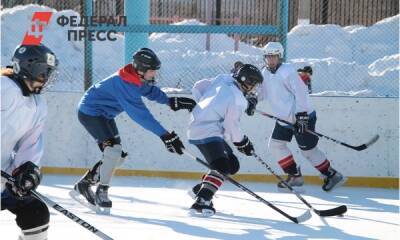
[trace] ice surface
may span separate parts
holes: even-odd
[[[399,233],[399,209],[400,203],[397,190],[384,189],[342,187],[331,193],[324,193],[319,186],[306,186],[306,193],[302,196],[317,209],[327,209],[343,204],[347,205],[349,210],[343,217],[333,217],[321,218],[314,214],[311,219],[301,224],[294,224],[270,208],[229,183],[225,183],[214,199],[217,214],[210,218],[191,217],[188,213],[188,209],[193,202],[186,191],[198,182],[191,180],[186,180],[139,177],[114,177],[109,197],[114,201],[110,216],[98,215],[71,199],[68,193],[74,182],[78,180],[80,176],[67,176],[45,175],[43,184],[39,187],[39,191],[83,219],[101,230],[115,239],[227,239],[231,240],[240,239],[352,239],[398,239]],[[277,193],[274,184],[244,182],[244,184],[262,197],[279,207],[291,215],[297,216],[306,210],[306,206],[299,201],[293,194]],[[49,235],[49,239],[98,239],[97,237],[59,213],[52,209]],[[1,229],[1,239],[16,239],[19,231],[14,221],[14,216],[7,211],[2,211],[0,223]]]

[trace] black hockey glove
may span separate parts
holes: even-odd
[[[246,112],[248,116],[253,116],[255,112],[256,108],[256,106],[258,102],[257,96],[255,94],[251,94],[251,93],[247,95],[246,98],[248,102],[247,109],[244,111]]]
[[[253,154],[254,150],[253,144],[251,142],[246,135],[241,142],[234,142],[233,144],[237,147],[238,151],[239,151],[244,154],[248,156],[251,156]]]
[[[303,134],[307,131],[308,127],[309,117],[307,113],[308,112],[300,112],[295,115],[296,118],[296,122],[294,126],[295,127],[295,131],[299,134]]]
[[[30,194],[30,190],[35,190],[40,183],[42,177],[40,172],[39,167],[30,161],[28,161],[17,168],[13,171],[12,176],[14,177],[15,181],[14,183],[7,183],[6,185],[9,190],[16,195],[16,197],[22,198]]]
[[[188,109],[189,112],[191,112],[196,105],[196,103],[193,99],[184,97],[170,97],[169,100],[169,104],[172,110],[176,111],[182,109]]]
[[[169,151],[173,153],[178,153],[176,154],[182,155],[183,154],[182,149],[184,149],[184,145],[174,131],[171,133],[167,133],[163,135],[160,137],[163,142],[168,150]]]

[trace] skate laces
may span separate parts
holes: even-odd
[[[197,201],[199,204],[204,205],[210,206],[211,204],[211,200],[205,200],[204,198],[200,197],[199,197]]]
[[[336,175],[337,171],[333,169],[329,169],[328,172],[328,174],[327,175],[323,174],[321,174],[321,178],[323,179],[324,183],[328,183],[330,179],[331,179]]]
[[[292,179],[295,180],[297,178],[303,177],[302,176],[300,169],[301,168],[297,168],[297,173],[295,174],[288,174],[286,181],[286,182],[290,182]]]
[[[108,187],[106,186],[99,186],[97,193],[98,196],[103,199],[108,199]]]

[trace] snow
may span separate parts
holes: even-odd
[[[301,24],[293,28],[288,35],[288,59],[298,67],[310,65],[314,68],[313,85],[313,90],[317,95],[342,96],[399,96],[399,38],[399,14],[382,20],[369,27],[359,26],[350,26]],[[165,87],[184,89],[178,92],[187,92],[195,81],[204,78],[212,77],[222,72],[227,72],[231,69],[234,62],[238,60],[262,66],[263,62],[261,49],[244,43],[240,43],[238,52],[233,52],[234,40],[225,34],[211,34],[211,51],[205,51],[205,34],[186,34],[152,33],[149,38],[149,47],[157,52],[162,62],[162,67],[158,75],[159,85]],[[55,51],[60,60],[60,74],[59,81],[53,86],[53,91],[83,91],[83,42],[67,42],[67,27],[61,28],[55,20],[58,16],[63,15],[69,16],[78,14],[72,10],[57,11],[44,6],[30,5],[25,5],[1,10],[2,43],[1,48],[2,65],[6,65],[15,47],[19,43],[30,24],[30,17],[34,11],[52,11],[54,15],[47,31],[52,34],[47,34],[43,42]],[[113,73],[123,65],[124,36],[118,34],[116,42],[93,42],[93,51],[94,55],[93,66],[94,82],[98,81]],[[205,25],[197,20],[189,19],[174,24],[179,25]]]
[[[302,65],[309,63],[314,68],[313,85],[313,89],[317,92],[316,96],[352,96],[398,96],[400,63],[399,50],[399,14],[382,20],[369,27],[359,26],[353,26],[341,27],[337,25],[299,25],[293,28],[288,35],[288,58],[297,64]]]
[[[310,94],[313,96],[339,96],[358,97],[370,97],[374,96],[373,92],[370,90],[363,90],[359,91],[347,91],[349,92],[341,91],[323,91],[318,93]]]
[[[39,191],[62,206],[115,239],[121,240],[126,239],[247,239],[255,240],[262,239],[396,239],[400,232],[399,224],[400,220],[399,209],[398,190],[342,187],[331,193],[324,193],[319,186],[306,186],[306,192],[302,196],[317,209],[327,209],[344,204],[348,206],[348,212],[342,217],[331,217],[321,218],[314,214],[310,220],[300,224],[294,224],[264,204],[229,183],[225,183],[213,200],[218,213],[210,218],[193,217],[188,214],[188,209],[193,201],[187,194],[187,190],[198,182],[191,180],[177,180],[158,178],[134,177],[114,177],[110,192],[110,196],[113,202],[113,207],[110,216],[98,215],[71,199],[68,193],[72,188],[72,184],[79,179],[79,176],[67,176],[45,175],[43,184],[39,187]],[[242,183],[262,197],[293,216],[298,216],[308,208],[292,194],[276,193],[274,184],[259,183]],[[94,235],[51,208],[51,221],[49,231],[49,239],[98,239]],[[0,230],[3,239],[17,239],[18,229],[14,220],[14,216],[7,211],[3,211],[0,220]]]
[[[400,61],[400,54],[396,54],[394,55],[386,56],[375,61],[369,66],[369,74],[372,76],[382,76],[390,72],[395,72],[400,70],[400,65],[398,64]]]

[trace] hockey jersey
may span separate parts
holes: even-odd
[[[314,111],[309,96],[307,87],[301,79],[293,65],[288,63],[283,63],[275,73],[271,73],[266,67],[262,71],[264,79],[262,84],[258,89],[258,97],[259,101],[266,100],[270,105],[273,115],[281,119],[294,123],[295,121],[295,114],[299,112],[306,112],[309,114]]]
[[[166,94],[157,87],[149,84],[142,83],[132,64],[129,64],[124,67],[114,74],[89,88],[82,98],[79,104],[79,111],[91,116],[102,116],[109,119],[115,118],[119,114],[125,111],[131,119],[138,123],[141,126],[159,136],[164,135],[167,131],[153,116],[145,105],[142,99],[142,96],[152,101],[155,101],[162,104],[169,104],[169,99]]]
[[[240,90],[232,76],[228,74],[222,74],[212,79],[206,79],[196,82],[192,90],[192,94],[197,104],[192,112],[188,130],[188,138],[191,143],[198,144],[203,144],[216,139],[216,138],[229,140],[233,142],[239,142],[243,139],[244,135],[241,131],[239,125],[241,115],[247,107],[247,102],[243,94]]]
[[[1,78],[1,169],[11,174],[13,170],[29,160],[39,166],[43,153],[43,129],[45,120],[47,113],[47,106],[45,100],[42,95],[33,94],[29,96],[23,96],[21,89],[13,80],[3,75]]]

